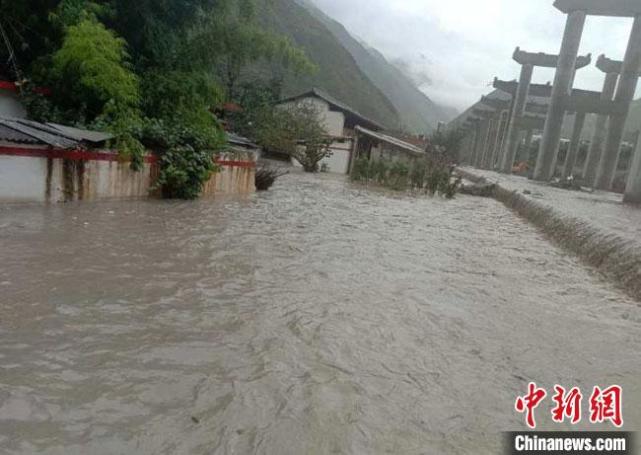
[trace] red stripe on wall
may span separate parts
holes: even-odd
[[[219,165],[225,167],[229,167],[250,168],[254,168],[256,167],[256,163],[252,161],[241,161],[225,160],[221,160],[217,159],[216,162]]]
[[[38,158],[64,159],[82,161],[106,161],[115,162],[122,161],[116,152],[102,151],[70,150],[55,149],[0,146],[0,155],[11,156],[18,156]],[[255,168],[257,163],[251,161],[239,161],[219,159],[215,162],[222,167]],[[158,162],[159,158],[154,155],[147,155],[143,158],[146,163],[153,164]]]
[[[17,87],[16,87],[15,83],[7,81],[0,80],[0,89],[2,89],[12,91],[17,91]]]
[[[120,161],[124,161],[114,152],[103,152],[80,150],[46,149],[38,148],[2,147],[0,147],[0,155],[11,156],[18,156],[40,158],[63,159],[82,161],[109,161],[113,162]],[[143,160],[147,163],[156,163],[159,159],[153,155],[146,155]]]
[[[13,82],[0,80],[0,89],[16,92],[18,91],[18,86]],[[50,96],[52,93],[50,89],[45,87],[33,87],[33,92],[46,96]]]

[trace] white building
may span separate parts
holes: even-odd
[[[331,146],[332,156],[324,159],[320,164],[325,166],[329,172],[347,174],[350,168],[356,128],[361,127],[378,132],[384,128],[376,122],[367,118],[348,106],[335,99],[320,89],[315,88],[310,91],[294,97],[286,99],[279,103],[278,107],[294,107],[302,104],[311,105],[316,108],[324,122],[325,127],[334,141]]]

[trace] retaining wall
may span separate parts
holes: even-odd
[[[557,210],[552,206],[544,204],[514,190],[506,189],[497,183],[494,193],[496,199],[538,227],[557,245],[577,255],[600,272],[607,278],[620,286],[635,299],[641,300],[641,243],[603,230],[582,219],[569,216]],[[456,170],[463,177],[475,183],[491,183],[487,179],[464,170]]]

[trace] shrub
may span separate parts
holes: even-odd
[[[409,168],[404,162],[400,161],[395,161],[391,167],[389,173],[389,186],[393,189],[398,190],[402,190],[406,189],[408,184]]]
[[[265,191],[272,187],[276,180],[278,178],[288,173],[284,171],[263,166],[256,171],[255,182],[256,189],[259,191]]]
[[[389,167],[387,162],[383,160],[375,160],[371,162],[370,173],[371,178],[375,180],[375,182],[381,185],[386,185],[388,180],[388,175]]]
[[[215,153],[224,143],[222,135],[216,134],[218,130],[196,130],[186,127],[175,126],[167,127],[161,120],[151,120],[145,125],[143,136],[144,143],[151,148],[160,151],[160,172],[156,187],[161,189],[163,197],[167,198],[188,199],[195,199],[201,194],[204,185],[219,168],[215,163],[214,158]]]
[[[367,183],[369,180],[369,171],[370,163],[368,159],[363,157],[359,157],[354,163],[354,164],[351,176],[350,176],[353,181],[357,181]]]

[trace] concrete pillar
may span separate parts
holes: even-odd
[[[514,109],[514,100],[513,98],[510,108],[507,112],[506,122],[503,134],[501,140],[500,147],[498,151],[497,170],[499,170],[502,163],[506,148],[507,144],[507,136],[509,128],[510,120],[512,116],[512,113]]]
[[[524,115],[526,105],[534,67],[530,64],[522,65],[517,92],[515,98],[514,106],[508,127],[507,138],[505,149],[500,166],[500,172],[510,174],[512,170],[516,153],[518,149],[519,130],[516,125],[517,120]]]
[[[528,149],[531,145],[533,138],[534,132],[532,129],[528,129],[526,133],[526,139],[525,144]]]
[[[630,168],[624,196],[624,202],[629,203],[641,204],[641,140],[638,140]]]
[[[579,152],[581,141],[581,136],[584,126],[586,117],[586,113],[577,113],[575,118],[572,137],[566,158],[562,175],[562,178],[565,179],[572,175]]]
[[[504,110],[500,112],[499,118],[499,122],[493,151],[490,164],[490,169],[495,170],[500,163],[497,164],[497,160],[501,160],[501,152],[509,118],[509,110]]]
[[[475,154],[475,158],[474,167],[480,170],[482,163],[483,155],[487,141],[487,137],[489,129],[489,122],[486,120],[481,120],[479,126],[479,135]]]
[[[482,137],[482,126],[480,121],[476,121],[475,134],[473,153],[473,158],[471,164],[473,167],[477,168],[478,166],[479,157],[482,144],[481,135]]]
[[[626,108],[622,112],[609,116],[608,129],[605,146],[598,169],[595,183],[595,187],[602,190],[611,190],[616,173],[616,167],[626,123],[633,98],[638,84],[639,72],[641,68],[641,16],[636,16],[634,22],[614,100]]]
[[[493,169],[492,162],[492,157],[493,157],[496,145],[496,141],[498,136],[500,123],[500,111],[498,111],[496,115],[490,121],[490,132],[488,138],[488,145],[483,162],[483,169]]]
[[[534,132],[532,129],[530,129],[526,131],[525,140],[525,147],[527,155],[526,157],[526,161],[529,161],[530,155],[530,150],[532,143]]]
[[[485,122],[485,126],[484,127],[482,141],[483,139],[483,146],[481,150],[481,154],[479,158],[479,163],[478,167],[481,169],[485,169],[485,164],[486,162],[491,140],[490,139],[494,122],[492,118],[488,118]]]
[[[568,15],[563,40],[559,56],[557,68],[548,111],[533,178],[540,181],[549,181],[553,175],[555,162],[560,142],[565,111],[565,99],[571,92],[578,54],[586,18],[586,11],[572,11]]]
[[[608,115],[598,115],[597,118],[594,132],[584,167],[583,176],[584,185],[593,187],[601,158],[607,132],[608,119]],[[607,73],[603,89],[601,96],[601,100],[608,101],[612,101],[616,88],[619,76],[617,73]]]

